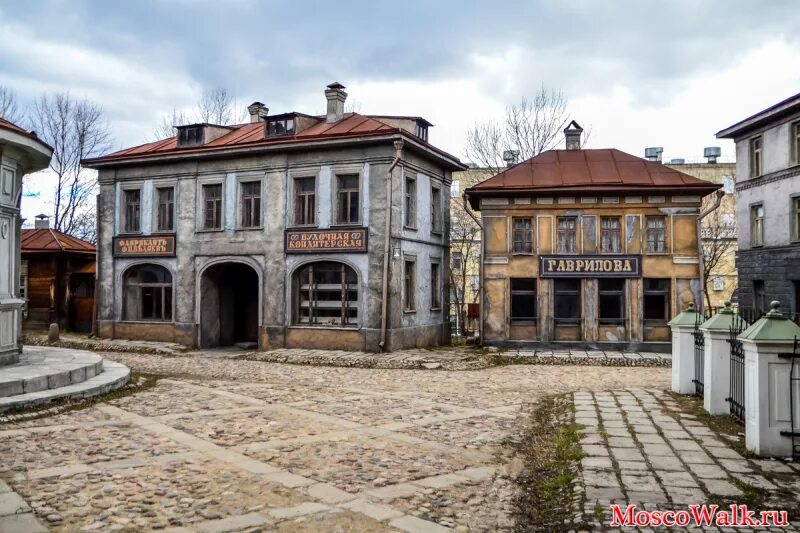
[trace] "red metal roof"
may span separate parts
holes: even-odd
[[[76,238],[54,229],[21,229],[21,249],[22,253],[60,252],[74,252],[88,254],[96,254],[96,248],[93,244]]]
[[[465,191],[471,199],[484,193],[495,192],[523,191],[556,193],[595,192],[637,189],[689,189],[698,194],[708,194],[721,186],[688,175],[656,162],[646,160],[615,149],[586,149],[582,150],[550,150],[509,168]]]
[[[15,124],[1,117],[0,118],[0,129],[3,129],[17,133],[30,138],[38,142],[46,147],[51,150],[53,149],[48,144],[43,141],[34,133],[30,132]]]
[[[85,160],[83,164],[90,165],[114,161],[122,161],[129,158],[165,155],[179,153],[200,153],[230,147],[267,145],[303,141],[314,141],[351,136],[377,135],[402,131],[370,116],[351,113],[338,122],[330,124],[321,119],[319,123],[305,129],[295,135],[288,135],[265,137],[265,122],[251,123],[229,126],[233,130],[202,146],[191,148],[178,148],[176,136],[126,149],[99,157]],[[436,151],[454,159],[457,159],[432,147]]]

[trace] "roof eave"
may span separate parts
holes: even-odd
[[[760,126],[788,115],[800,110],[800,94],[797,94],[726,128],[721,130],[715,134],[716,138],[725,138],[732,139],[740,136]]]

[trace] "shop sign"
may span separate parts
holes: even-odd
[[[641,255],[577,255],[573,256],[555,255],[540,256],[540,277],[547,278],[598,278],[602,277],[635,278],[642,276],[641,265]]]
[[[348,229],[315,230],[285,230],[285,253],[318,253],[341,252],[361,253],[367,251],[367,228],[352,228]]]
[[[113,254],[117,257],[139,257],[162,256],[175,256],[176,242],[174,235],[161,235],[157,236],[122,236],[113,238]]]

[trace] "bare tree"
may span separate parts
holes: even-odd
[[[241,108],[226,88],[217,87],[205,90],[192,112],[183,112],[173,108],[171,114],[165,115],[152,132],[156,140],[171,137],[175,135],[174,127],[196,123],[207,123],[219,125],[228,125],[245,121],[244,111],[237,111]]]
[[[176,110],[174,107],[171,113],[172,114],[163,116],[159,124],[154,128],[153,133],[154,140],[159,140],[171,137],[175,135],[175,126],[178,126],[190,124],[195,121],[190,118],[191,116],[183,112]]]
[[[451,256],[450,276],[451,296],[451,303],[458,317],[458,322],[463,333],[467,324],[467,304],[478,302],[478,290],[472,290],[472,296],[468,296],[468,288],[477,289],[470,286],[471,280],[478,277],[480,256],[480,245],[481,239],[480,228],[465,210],[464,206],[459,202],[460,198],[456,198],[451,204],[450,246]]]
[[[704,218],[701,223],[701,242],[703,257],[703,271],[705,283],[704,291],[707,308],[711,307],[709,292],[709,287],[713,282],[713,278],[717,276],[731,276],[736,274],[734,257],[737,247],[737,231],[734,214],[736,209],[732,204],[735,200],[732,194],[726,194],[723,198],[721,206]],[[705,205],[713,201],[710,196],[704,200]]]
[[[82,159],[102,154],[111,148],[111,137],[101,109],[98,105],[86,100],[76,100],[67,93],[57,93],[53,95],[44,95],[35,103],[30,121],[34,129],[42,140],[54,148],[49,170],[55,174],[57,181],[54,197],[54,228],[71,235],[86,222],[82,219],[87,216],[94,220],[94,196],[96,185],[96,172],[82,169],[81,164]]]
[[[467,159],[479,167],[487,169],[487,173],[496,174],[506,166],[503,156],[504,152],[514,150],[519,152],[519,161],[526,160],[554,147],[561,137],[568,120],[567,100],[561,91],[547,88],[542,86],[531,99],[523,98],[519,103],[508,106],[503,119],[476,124],[467,134],[465,153]],[[588,134],[584,134],[584,145]]]
[[[24,119],[19,107],[16,93],[10,88],[0,85],[0,117],[13,123],[18,124]]]

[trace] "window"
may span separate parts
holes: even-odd
[[[453,252],[451,261],[452,265],[452,269],[458,271],[462,270],[463,266],[463,256],[462,252]],[[460,272],[456,272],[457,275]]]
[[[513,253],[522,254],[529,254],[533,253],[532,234],[532,220],[529,218],[513,218]]]
[[[178,146],[194,146],[203,144],[203,126],[196,126],[194,127],[180,127],[178,130]]]
[[[791,150],[793,162],[796,164],[800,164],[800,121],[792,123],[790,131]]]
[[[753,284],[754,304],[756,316],[761,317],[768,309],[768,308],[765,290],[765,282],[762,280],[754,280]]]
[[[157,200],[158,204],[157,209],[157,231],[174,231],[174,187],[165,187],[163,188],[157,188]]]
[[[615,217],[601,217],[601,252],[608,253],[619,253],[621,250],[621,223],[619,218]]]
[[[557,232],[558,234],[557,249],[558,253],[577,253],[577,217],[559,217],[557,223],[558,228]]]
[[[349,327],[356,326],[358,322],[358,281],[356,273],[352,268],[342,263],[334,262],[315,262],[301,268],[294,274],[295,310],[294,323],[301,325]]]
[[[203,196],[203,229],[222,229],[222,184],[210,184],[202,186]]]
[[[756,177],[762,175],[762,162],[763,140],[761,135],[750,140],[750,165],[751,177]]]
[[[724,277],[723,279],[721,276],[717,276],[713,278],[712,282],[714,291],[723,291],[725,287]]]
[[[735,191],[735,177],[728,175],[723,176],[723,191],[727,194],[733,194]]]
[[[458,198],[460,195],[460,180],[453,180],[451,184],[451,188],[450,190],[451,194],[451,198]]]
[[[556,279],[554,282],[554,317],[556,325],[579,325],[581,318],[581,299],[580,295],[581,283],[580,279]]]
[[[599,325],[606,325],[623,326],[625,323],[625,279],[598,279],[599,307]]]
[[[337,177],[337,189],[338,193],[337,210],[337,224],[358,224],[360,220],[360,184],[358,175],[342,175]]]
[[[751,246],[761,246],[764,242],[764,208],[762,204],[751,206]]]
[[[415,273],[415,268],[416,264],[414,260],[405,259],[404,263],[403,292],[404,310],[410,312],[415,311],[415,290],[416,286]]]
[[[442,230],[442,206],[441,189],[435,186],[431,188],[431,231],[435,233],[440,233]]]
[[[295,130],[294,120],[292,116],[288,118],[274,119],[269,119],[267,122],[267,136],[284,135],[290,135],[294,134]]]
[[[416,210],[417,202],[416,179],[412,177],[407,177],[405,183],[405,219],[404,226],[411,228],[416,228]]]
[[[415,130],[415,135],[421,139],[427,142],[428,138],[428,126],[420,122],[417,122]]]
[[[295,202],[295,225],[316,225],[315,219],[316,209],[315,201],[316,179],[312,177],[308,178],[299,178],[294,180]]]
[[[243,182],[240,184],[241,196],[240,204],[241,214],[241,227],[246,228],[253,228],[261,226],[261,181]]]
[[[664,325],[670,318],[670,279],[656,279],[646,278],[643,280],[644,290],[644,321],[653,321],[660,325]]]
[[[800,241],[800,196],[798,196],[791,198],[791,214],[790,214],[792,225],[792,241]]]
[[[124,231],[131,233],[140,232],[141,199],[141,191],[138,189],[124,191]]]
[[[647,251],[650,253],[666,253],[666,217],[662,216],[647,216],[646,222]]]
[[[123,284],[123,317],[127,320],[149,320],[170,321],[172,317],[172,276],[166,268],[158,265],[141,265],[130,268],[125,274]]]
[[[440,264],[434,261],[431,265],[431,275],[430,279],[431,289],[431,309],[437,310],[441,308],[441,298],[440,275]]]
[[[510,316],[511,324],[523,325],[528,324],[535,324],[537,316],[536,293],[536,278],[511,278],[510,283],[511,300],[510,305]]]

